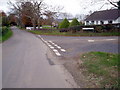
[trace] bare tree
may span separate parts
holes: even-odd
[[[64,8],[61,6],[54,6],[54,7],[50,5],[50,7],[49,5],[44,14],[47,18],[48,21],[51,26],[52,26],[52,22],[59,17],[60,13],[60,11]]]
[[[56,7],[46,5],[43,0],[16,0],[16,3],[9,2],[9,5],[13,6],[12,7],[12,9],[16,15],[17,15],[20,20],[20,24],[23,28],[24,26],[24,25],[21,20],[22,20],[22,16],[25,16],[31,19],[34,29],[36,29],[36,23],[38,26],[38,30],[40,27],[43,15],[46,15],[50,20],[51,21],[56,17],[60,10],[62,10],[62,7],[58,6],[54,6]]]
[[[23,20],[21,19],[23,15],[24,16],[25,16],[31,19],[34,29],[36,29],[36,22],[38,24],[38,28],[40,28],[40,20],[42,13],[45,8],[42,8],[46,5],[43,3],[43,0],[38,0],[40,1],[36,0],[18,0],[18,2],[17,0],[15,4],[11,2],[8,3],[12,6],[12,11],[13,9],[15,14],[16,12],[16,15],[20,18],[18,19]],[[22,21],[20,21],[21,22],[22,24]],[[23,25],[22,26],[23,28]]]
[[[120,9],[120,0],[117,2],[115,2],[111,0],[106,0],[115,7],[118,7],[116,8]]]
[[[20,27],[24,27],[24,26],[22,22],[22,9],[20,3],[16,2],[16,4],[15,4],[10,1],[8,3],[11,7],[12,14],[13,12],[16,16],[18,20],[16,21],[18,21],[18,25],[22,26]]]
[[[60,17],[63,19],[67,18],[68,19],[73,18],[72,14],[70,13],[62,12],[64,13],[60,13]]]
[[[43,14],[46,15],[48,23],[52,26],[52,22],[54,21],[54,16],[56,13],[57,12],[47,11]]]
[[[41,22],[42,20],[42,16],[43,16],[46,9],[47,9],[47,5],[42,1],[44,0],[40,0],[38,1],[33,1],[35,9],[34,11],[35,11],[37,19],[38,29],[40,29]]]

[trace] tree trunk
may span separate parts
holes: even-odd
[[[33,18],[32,22],[34,30],[36,29],[36,27],[35,20]]]
[[[38,29],[40,29],[40,19],[38,19]]]
[[[21,28],[25,28],[25,25],[23,24],[21,15],[19,15],[19,25]]]

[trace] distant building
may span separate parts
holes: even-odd
[[[116,9],[113,9],[109,10],[97,11],[93,13],[84,20],[85,21],[85,25],[95,25],[108,24],[116,24],[120,23],[120,10]]]
[[[52,24],[54,26],[58,26],[60,22],[61,23],[64,19],[57,19],[53,21]],[[72,22],[73,19],[66,19],[70,22]]]
[[[56,19],[57,22],[60,23],[65,19]],[[66,19],[70,22],[72,22],[73,19]]]

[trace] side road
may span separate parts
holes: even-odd
[[[72,86],[67,82],[66,77],[62,72],[58,65],[50,65],[47,58],[46,54],[48,50],[48,48],[40,39],[36,37],[32,34],[25,31],[20,30],[17,28],[12,26],[13,34],[14,32],[13,37],[12,37],[7,41],[5,41],[2,45],[2,88],[73,88],[73,86]]]

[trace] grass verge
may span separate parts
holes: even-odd
[[[86,32],[82,33],[78,32],[78,33],[64,32],[59,32],[59,30],[38,30],[40,31],[36,30],[30,30],[32,31],[28,31],[35,34],[44,35],[52,35],[65,36],[119,36],[120,34],[120,33],[116,32],[112,32],[100,33],[87,32],[85,33]]]
[[[96,87],[113,88],[120,88],[120,78],[118,77],[118,73],[120,70],[120,68],[118,68],[120,65],[119,60],[118,62],[119,58],[120,55],[119,54],[115,54],[102,52],[88,52],[90,53],[86,53],[82,55],[81,56],[80,58],[82,62],[80,65],[80,69],[82,69],[82,72],[85,76],[90,82],[91,83],[93,83]]]
[[[9,29],[7,33],[6,34],[2,36],[1,34],[0,38],[0,43],[5,41],[9,39],[13,34],[13,32]]]

